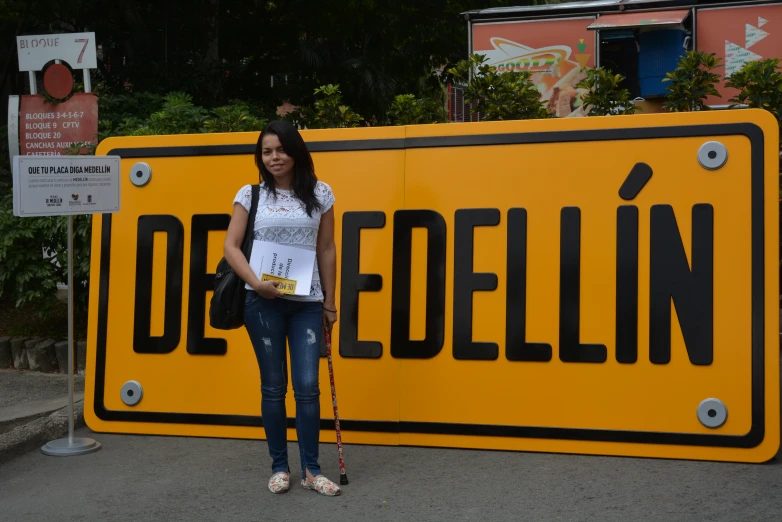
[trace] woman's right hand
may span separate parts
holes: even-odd
[[[253,287],[256,292],[263,297],[267,299],[273,299],[282,295],[283,295],[277,288],[280,282],[276,281],[262,281],[258,280]]]

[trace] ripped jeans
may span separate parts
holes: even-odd
[[[260,370],[262,399],[261,412],[270,455],[272,459],[272,473],[288,471],[287,436],[287,418],[285,400],[287,389],[286,338],[290,348],[291,372],[296,408],[296,426],[301,460],[302,478],[306,477],[305,468],[314,476],[322,474],[318,463],[319,451],[320,406],[318,381],[321,343],[323,342],[322,307],[321,302],[302,302],[281,298],[267,299],[252,291],[247,291],[244,314],[246,327],[256,355]]]

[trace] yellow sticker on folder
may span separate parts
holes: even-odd
[[[282,293],[291,295],[295,294],[296,286],[296,281],[294,280],[287,279],[269,274],[263,273],[261,277],[261,281],[277,281],[280,283],[276,288]]]

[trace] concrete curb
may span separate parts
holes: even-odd
[[[25,337],[11,337],[5,336],[0,338],[0,369],[30,370],[45,373],[68,373],[68,341],[35,337],[31,338]],[[75,341],[74,346],[74,371],[81,376],[85,373],[87,347],[86,341]]]
[[[0,369],[6,369],[12,367],[13,364],[13,360],[10,343],[12,337],[6,336],[0,338]]]
[[[0,435],[0,465],[14,458],[39,448],[48,442],[68,435],[68,407],[56,411],[47,416],[36,419],[26,424],[19,426],[8,432]],[[83,400],[74,403],[74,430],[85,426],[83,413],[84,407]]]

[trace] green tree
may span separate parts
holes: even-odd
[[[629,90],[620,88],[621,83],[626,79],[621,74],[614,74],[609,70],[602,67],[586,69],[587,77],[577,84],[577,89],[583,89],[587,92],[582,95],[582,101],[588,116],[625,115],[634,114],[638,109],[631,100]]]
[[[662,107],[666,110],[672,112],[695,111],[705,110],[709,108],[705,103],[705,99],[709,96],[721,97],[715,86],[720,80],[720,76],[712,71],[720,66],[721,59],[714,54],[701,51],[689,51],[680,58],[677,67],[674,71],[667,73],[663,81],[671,84],[667,87],[666,102]]]
[[[473,107],[474,112],[481,113],[483,121],[534,119],[553,117],[546,108],[546,104],[540,100],[540,92],[530,80],[530,74],[526,72],[515,72],[498,73],[495,67],[488,65],[485,55],[473,54],[469,59],[460,62],[447,72],[467,84],[464,91],[465,102]]]
[[[418,96],[437,96],[439,88],[436,72],[443,66],[450,68],[463,56],[467,41],[467,29],[459,13],[472,9],[533,4],[532,0],[432,0],[424,1],[402,0],[347,0],[342,2],[309,2],[309,8],[298,14],[292,25],[301,28],[298,38],[298,59],[290,62],[288,72],[295,75],[303,90],[310,84],[339,83],[348,104],[369,120],[382,120],[397,93],[409,93]],[[306,92],[300,92],[299,104],[312,103]]]

